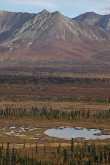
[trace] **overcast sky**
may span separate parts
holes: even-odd
[[[110,0],[0,0],[0,10],[16,11],[31,12],[32,12],[36,13],[44,9],[49,9],[47,10],[53,11],[57,10],[63,13],[64,15],[72,17],[76,16],[82,13],[87,12],[93,11],[102,14],[106,14],[110,13]]]

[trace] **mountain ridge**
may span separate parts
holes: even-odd
[[[65,16],[58,11],[52,12],[46,11],[48,10],[44,10],[36,14],[35,13],[9,12],[1,12],[0,17],[0,63],[4,63],[8,65],[9,61],[13,66],[13,63],[19,64],[24,61],[32,61],[37,62],[42,60],[45,61],[55,61],[59,59],[59,61],[73,61],[73,63],[86,64],[96,64],[109,65],[110,57],[109,55],[110,51],[110,42],[109,23],[109,19],[110,15],[100,15],[93,12],[88,12],[74,18],[70,18]]]

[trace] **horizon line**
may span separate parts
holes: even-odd
[[[11,13],[23,13],[32,14],[36,14],[40,13],[44,11],[46,11],[50,13],[53,13],[58,12],[67,17],[74,18],[75,18],[81,15],[89,13],[93,13],[97,15],[104,16],[110,15],[110,13],[106,14],[101,14],[97,12],[93,11],[86,11],[79,14],[74,17],[67,16],[67,15],[62,12],[58,11],[59,10],[49,11],[49,10],[44,8],[44,9],[38,11],[38,12],[24,11],[24,12],[20,10],[19,11],[11,10],[6,10],[8,9],[4,10],[0,9],[0,13],[4,12]]]

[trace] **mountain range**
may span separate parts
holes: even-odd
[[[2,66],[7,65],[36,65],[41,62],[45,63],[46,62],[70,63],[73,65],[88,65],[109,66],[110,64],[110,15],[100,15],[93,12],[88,12],[74,18],[70,18],[65,16],[58,11],[54,12],[50,12],[46,10],[44,10],[36,14],[34,13],[21,13],[2,11],[0,13],[0,63]]]

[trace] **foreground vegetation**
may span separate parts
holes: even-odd
[[[102,128],[104,133],[109,133],[110,129],[109,125],[110,121],[110,77],[88,77],[76,77],[78,78],[72,76],[68,77],[53,75],[55,76],[50,76],[50,75],[42,77],[41,75],[37,76],[28,76],[11,75],[7,76],[1,76],[0,81],[0,123],[1,131],[3,127],[5,131],[9,131],[7,128],[11,126],[16,126],[16,128],[23,126],[33,128],[41,128],[35,132],[35,139],[28,139],[34,134],[28,134],[24,137],[22,136],[18,137],[14,135],[10,136],[1,132],[0,142],[2,143],[0,146],[0,165],[109,165],[110,159],[110,140],[99,141],[97,140],[93,142],[91,141],[86,141],[79,139],[66,142],[58,139],[50,138],[43,134],[44,130],[45,130],[51,127],[56,128],[54,127],[65,126],[70,125],[71,127],[76,126],[87,127],[98,127]],[[20,148],[16,148],[16,145],[8,143],[4,145],[2,141],[5,143],[9,141],[11,143],[22,143],[24,147]],[[64,142],[69,145],[64,146],[60,145]],[[24,103],[25,102],[31,101],[25,107]],[[50,144],[48,143],[52,143],[51,148],[49,145],[45,146],[45,144]],[[49,99],[53,103],[48,105]],[[54,143],[60,144],[54,147]],[[42,101],[40,105],[36,102]],[[36,142],[32,148],[31,144]],[[14,104],[8,103],[6,102],[11,102],[11,100]],[[28,147],[26,147],[25,143],[28,143]],[[76,100],[79,104],[75,105]],[[34,103],[30,104],[32,100]],[[45,103],[47,100],[47,106]],[[39,146],[40,143],[43,146]],[[94,101],[95,105],[92,104]]]
[[[0,165],[109,165],[110,159],[110,144],[104,145],[96,145],[93,143],[87,143],[85,142],[81,144],[75,143],[74,142],[72,138],[70,147],[61,147],[60,145],[54,148],[45,147],[39,148],[36,143],[35,148],[25,148],[25,143],[23,147],[23,148],[19,150],[14,148],[10,148],[10,144],[8,142],[7,146],[4,147],[3,144],[1,145],[0,150]]]

